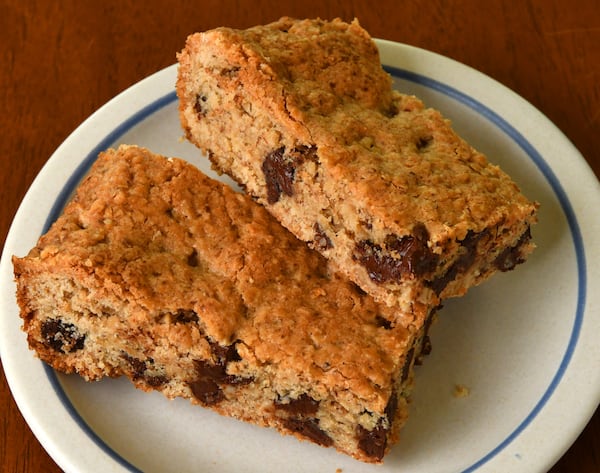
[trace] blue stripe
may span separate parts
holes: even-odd
[[[568,344],[560,364],[547,389],[532,410],[518,426],[491,451],[462,471],[462,473],[472,473],[493,458],[510,444],[533,420],[540,412],[559,384],[570,362],[578,340],[584,315],[587,285],[586,274],[586,262],[582,235],[574,211],[565,191],[550,166],[533,146],[513,127],[499,115],[475,99],[452,87],[430,78],[407,70],[385,66],[386,70],[394,77],[415,83],[437,91],[465,105],[485,118],[501,130],[522,149],[538,168],[549,184],[556,195],[567,220],[576,254],[578,282],[577,302],[575,316]],[[55,202],[49,214],[44,227],[44,233],[58,217],[78,184],[88,171],[100,152],[115,144],[127,132],[153,114],[177,100],[176,94],[172,92],[147,105],[120,124],[90,151],[66,183]],[[122,466],[135,473],[142,472],[122,457],[104,442],[90,427],[75,409],[62,387],[54,370],[44,365],[48,377],[57,395],[76,423],[103,451]]]

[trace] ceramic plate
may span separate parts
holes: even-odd
[[[512,176],[527,196],[540,202],[539,224],[532,231],[538,248],[529,261],[512,272],[500,274],[460,299],[448,301],[432,331],[433,351],[417,372],[411,417],[383,467],[362,464],[333,451],[220,416],[182,400],[169,401],[157,393],[143,393],[122,379],[86,383],[76,376],[64,376],[49,369],[28,351],[15,302],[10,255],[25,255],[58,214],[100,150],[123,143],[143,145],[161,154],[184,157],[212,176],[207,159],[181,137],[174,86],[176,69],[174,65],[136,84],[93,114],[57,149],[28,191],[11,227],[1,261],[0,351],[6,376],[17,404],[36,436],[59,465],[67,472],[330,472],[425,473],[478,472],[545,472],[565,452],[586,424],[600,401],[600,343],[599,271],[600,249],[600,190],[598,181],[580,154],[551,122],[519,96],[477,71],[433,53],[395,43],[378,40],[383,62],[401,91],[415,94],[450,118],[458,132]],[[463,386],[465,396],[456,396],[455,387]]]

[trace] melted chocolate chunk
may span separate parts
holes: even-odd
[[[375,318],[375,322],[378,327],[381,327],[389,331],[392,327],[392,322],[388,320],[378,314]]]
[[[319,402],[308,395],[309,394],[304,393],[296,399],[293,399],[286,403],[283,403],[276,400],[274,404],[276,408],[286,411],[298,417],[302,416],[302,417],[316,414],[319,406]]]
[[[398,407],[398,399],[396,391],[392,391],[391,395],[384,411],[387,421],[388,428],[384,427],[384,419],[380,419],[376,427],[370,431],[359,425],[356,432],[358,439],[358,447],[368,456],[374,459],[381,460],[385,453],[387,445],[387,437],[390,429],[395,418]]]
[[[389,256],[385,255],[381,247],[368,240],[364,240],[357,243],[356,247],[357,259],[360,263],[367,271],[370,279],[377,283],[382,283],[391,280],[399,280],[402,275],[402,262]]]
[[[194,360],[194,362],[198,379],[209,379],[219,384],[226,384],[233,385],[248,384],[254,380],[251,378],[245,378],[234,375],[229,375],[227,372],[227,364],[220,364],[222,363],[214,364],[210,363],[204,360]]]
[[[475,261],[477,244],[482,237],[487,234],[487,230],[477,233],[469,230],[466,236],[461,242],[461,246],[465,249],[462,255],[458,257],[456,261],[452,264],[445,274],[435,279],[428,284],[435,292],[439,296],[450,282],[454,280],[459,274],[469,269]]]
[[[133,380],[137,380],[143,377],[147,368],[146,363],[138,358],[133,357],[126,353],[122,353],[121,357],[127,361],[131,369],[131,375]]]
[[[273,401],[276,409],[283,411],[289,416],[283,420],[284,426],[291,431],[296,432],[316,443],[326,446],[331,446],[334,442],[327,434],[320,429],[318,419],[314,417],[317,413],[319,406],[319,401],[304,393],[298,397],[287,402],[282,402],[278,400]]]
[[[198,322],[199,318],[196,312],[192,310],[188,309],[179,309],[174,315],[173,313],[172,319],[174,323],[181,323],[185,324],[187,323]]]
[[[205,360],[194,360],[195,369],[199,379],[210,379],[217,383],[226,383],[227,379],[229,375],[226,372],[226,366],[221,364],[214,364],[210,363]]]
[[[193,249],[189,256],[188,254],[187,260],[187,264],[191,267],[198,267],[199,263],[198,254],[196,249]]]
[[[312,243],[313,248],[319,251],[324,251],[333,247],[333,245],[329,237],[318,223],[315,223],[313,227],[315,234],[314,239]]]
[[[292,196],[296,169],[307,159],[316,160],[316,146],[299,146],[287,152],[285,147],[281,147],[268,154],[262,164],[262,169],[265,177],[265,181],[267,189],[267,200],[270,205],[278,201],[282,193],[288,196]]]
[[[48,319],[43,322],[41,326],[41,334],[44,340],[44,343],[56,351],[63,353],[71,353],[83,349],[85,341],[85,335],[80,335],[76,326],[70,323],[64,323],[63,321],[55,319]]]
[[[359,425],[356,432],[358,439],[358,448],[364,452],[369,457],[376,460],[381,460],[384,456],[387,445],[387,435],[388,429],[386,429],[380,424],[370,431]]]
[[[224,395],[221,388],[214,380],[201,378],[193,381],[188,384],[193,394],[199,401],[208,406],[216,404],[225,399]]]
[[[262,169],[265,176],[265,180],[267,188],[267,198],[269,205],[278,201],[282,193],[292,197],[293,193],[293,184],[295,173],[296,164],[285,155],[285,148],[281,147],[267,155],[262,165]]]
[[[529,242],[532,237],[529,226],[520,238],[515,246],[506,249],[501,252],[495,260],[494,263],[498,270],[505,272],[514,269],[519,264],[523,263],[525,260],[521,253],[521,247]]]
[[[390,104],[390,105],[383,109],[382,114],[388,118],[392,118],[397,115],[398,115],[399,111],[399,110],[398,106],[394,103]]]
[[[387,235],[385,242],[385,246],[388,251],[398,253],[407,266],[407,271],[417,276],[421,276],[434,270],[437,263],[437,256],[431,252],[427,244],[429,238],[429,234],[426,228],[423,224],[416,224],[411,235],[399,238],[395,235]]]
[[[365,267],[371,280],[377,283],[383,283],[389,281],[400,281],[406,275],[422,276],[432,271],[437,263],[438,258],[429,248],[427,244],[429,236],[424,225],[420,224],[413,229],[413,234],[400,237],[396,235],[387,235],[383,247],[368,240],[359,241],[356,246],[356,259]]]
[[[212,352],[216,360],[216,364],[224,366],[230,362],[240,361],[241,359],[235,347],[235,343],[227,346],[223,346],[208,339],[207,340],[210,346]]]
[[[126,353],[121,353],[122,358],[126,360],[131,369],[131,376],[133,380],[144,379],[149,386],[156,388],[168,382],[168,379],[163,375],[145,375],[148,368],[148,363],[153,364],[154,362],[151,358],[146,361],[141,360]]]
[[[222,391],[222,385],[242,385],[251,383],[254,379],[250,377],[246,378],[228,374],[227,369],[228,363],[241,360],[234,344],[227,346],[222,346],[208,340],[214,357],[214,362],[205,360],[194,360],[196,374],[196,378],[188,383],[189,387],[196,398],[206,405],[212,405],[224,399],[225,397]]]
[[[212,405],[222,401],[225,397],[221,388],[220,383],[224,383],[227,376],[224,366],[216,365],[212,365],[203,360],[194,360],[197,378],[190,382],[189,386],[194,396],[205,405]]]
[[[329,446],[333,445],[333,441],[325,432],[320,429],[318,420],[309,418],[290,418],[283,421],[284,425],[288,430],[299,433],[299,434],[316,443],[323,446]]]

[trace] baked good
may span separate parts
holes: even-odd
[[[26,257],[13,257],[19,307],[30,346],[42,360],[61,372],[78,374],[89,380],[127,375],[139,389],[160,391],[170,398],[183,397],[228,416],[270,427],[338,450],[365,462],[380,462],[406,420],[413,365],[427,348],[426,323],[379,303],[329,267],[328,261],[284,229],[264,208],[224,184],[210,179],[186,161],[160,156],[132,145],[101,153],[62,214]],[[435,308],[417,319],[430,321]]]
[[[460,296],[499,270],[505,271],[524,261],[533,248],[530,227],[536,220],[537,203],[530,202],[507,175],[457,135],[448,120],[415,97],[392,90],[391,78],[381,67],[377,46],[358,22],[282,19],[273,23],[244,30],[221,28],[190,35],[179,56],[177,89],[182,127],[187,138],[205,152],[218,172],[227,173],[277,218],[290,231],[322,253],[361,288],[379,300],[409,310],[416,300],[430,307],[446,297]]]

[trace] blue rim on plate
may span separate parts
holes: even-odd
[[[423,75],[408,70],[387,66],[383,67],[395,78],[405,80],[433,90],[461,103],[491,122],[520,147],[536,166],[550,185],[560,204],[568,223],[576,255],[578,284],[576,311],[574,320],[566,350],[556,371],[545,391],[531,410],[512,432],[486,454],[465,469],[460,473],[472,473],[489,461],[509,445],[531,423],[551,397],[562,378],[570,362],[578,340],[585,310],[587,288],[586,261],[581,231],[571,204],[558,179],[549,165],[527,139],[499,115],[472,97],[448,85]],[[90,168],[100,152],[117,142],[121,136],[153,114],[178,100],[174,91],[150,103],[122,122],[92,149],[70,177],[56,199],[46,220],[43,231],[47,231],[52,223],[57,219],[77,185]],[[56,372],[48,366],[44,365],[47,376],[55,392],[75,422],[105,453],[122,466],[134,473],[142,472],[105,443],[83,419],[72,404],[59,381]]]

